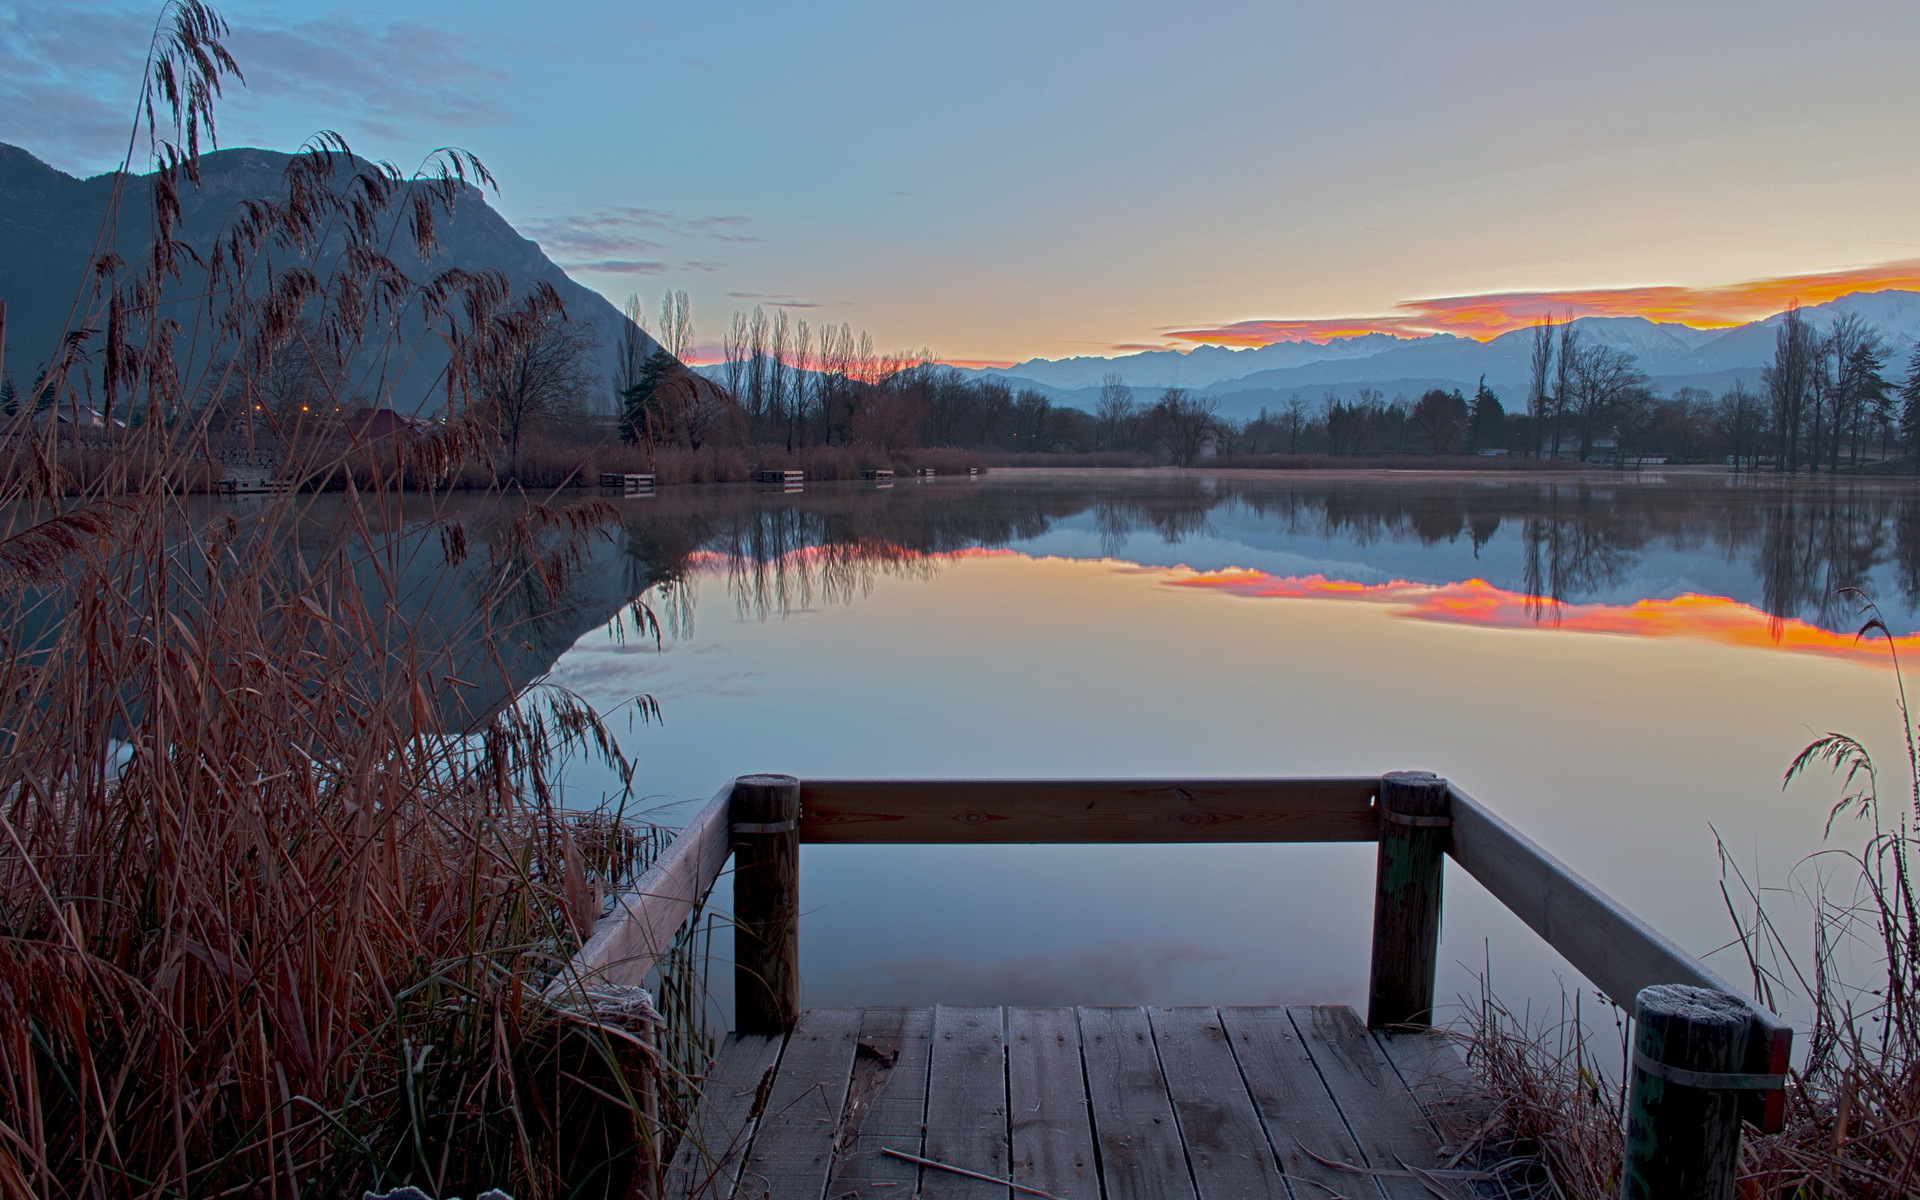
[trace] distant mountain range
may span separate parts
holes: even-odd
[[[1204,346],[1188,351],[1151,351],[1108,358],[1034,359],[1006,369],[975,369],[967,373],[1041,391],[1056,402],[1092,409],[1105,376],[1118,373],[1129,386],[1150,391],[1174,385],[1220,399],[1222,415],[1245,417],[1262,407],[1277,408],[1296,396],[1313,402],[1330,389],[1346,397],[1364,387],[1412,397],[1432,387],[1459,388],[1471,395],[1482,375],[1510,408],[1523,401],[1528,384],[1532,331],[1525,328],[1482,342],[1442,333],[1411,339],[1374,334],[1319,343],[1287,342],[1249,350]],[[1702,387],[1717,393],[1741,379],[1757,391],[1762,367],[1771,359],[1780,314],[1729,329],[1703,330],[1636,317],[1585,317],[1574,322],[1585,338],[1632,352],[1657,388]],[[1816,326],[1825,326],[1845,313],[1855,313],[1880,332],[1888,345],[1888,376],[1901,379],[1920,333],[1920,292],[1891,290],[1857,293],[1800,310]]]
[[[8,302],[4,367],[16,384],[26,385],[53,353],[68,322],[71,303],[86,273],[113,185],[112,174],[80,179],[55,169],[19,147],[0,143],[0,299]],[[466,187],[451,217],[438,224],[439,252],[425,265],[409,253],[396,259],[418,279],[445,267],[500,270],[517,296],[537,280],[551,284],[565,303],[569,317],[594,326],[602,375],[610,380],[623,328],[631,328],[623,314],[599,294],[577,283],[487,204],[481,191]],[[239,200],[283,197],[282,176],[290,155],[257,149],[229,149],[206,154],[200,161],[201,186],[183,191],[183,237],[199,251],[207,251]],[[149,235],[149,182],[142,176],[126,192],[116,252],[136,262]],[[396,407],[430,406],[432,381],[439,369],[428,346],[425,359],[412,366],[393,395]]]

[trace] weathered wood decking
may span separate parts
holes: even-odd
[[[933,1009],[808,1009],[789,1035],[730,1037],[703,1088],[703,1101],[667,1173],[665,1196],[719,1200],[1013,1200],[1036,1192],[1066,1200],[1319,1200],[1339,1196],[1384,1200],[1434,1200],[1418,1171],[1461,1196],[1475,1195],[1472,1185],[1446,1163],[1442,1131],[1460,1058],[1436,1034],[1373,1034],[1345,1007],[1015,1008],[945,1006]],[[889,1150],[1015,1182],[1021,1191],[882,1153]]]

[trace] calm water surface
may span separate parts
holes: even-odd
[[[733,774],[757,771],[844,777],[1368,774],[1424,768],[1450,777],[1697,954],[1715,952],[1730,939],[1715,832],[1748,876],[1782,888],[1811,880],[1808,852],[1853,841],[1851,828],[1821,841],[1828,781],[1780,788],[1784,765],[1818,731],[1855,732],[1898,767],[1899,727],[1886,642],[1857,643],[1861,597],[1874,599],[1905,648],[1920,625],[1920,487],[1902,481],[1791,483],[1710,475],[1564,480],[1448,475],[1003,471],[981,481],[809,486],[802,494],[688,487],[621,503],[624,528],[598,561],[597,600],[543,633],[558,656],[551,678],[608,708],[640,692],[659,700],[665,724],[623,729],[647,792],[671,821]],[[1373,867],[1371,846],[807,847],[803,852],[803,976],[808,1003],[1243,1003],[1364,999]],[[1554,1007],[1577,978],[1469,879],[1449,867],[1442,996],[1466,995],[1487,965],[1504,998]],[[601,624],[621,597],[642,593],[668,630],[660,648]],[[1746,977],[1735,952],[1709,958],[1733,979]],[[1790,926],[1805,919],[1784,893],[1775,903]],[[584,768],[571,786],[590,794],[601,782]]]

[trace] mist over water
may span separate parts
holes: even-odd
[[[1858,840],[1845,825],[1823,844],[1826,780],[1779,787],[1785,763],[1818,731],[1856,733],[1893,764],[1900,735],[1885,642],[1855,643],[1864,599],[1905,639],[1920,607],[1920,486],[1903,481],[1812,482],[1681,474],[1643,478],[1161,472],[999,472],[986,479],[808,486],[804,493],[686,487],[631,501],[565,610],[542,618],[551,645],[580,630],[548,677],[608,709],[641,692],[660,701],[665,723],[622,727],[649,802],[668,821],[737,773],[771,770],[815,777],[1270,776],[1430,769],[1448,776],[1698,955],[1730,940],[1715,835],[1753,879],[1780,886],[1809,851]],[[1373,870],[1371,846],[811,846],[803,850],[803,972],[808,1003],[1149,1003],[1358,1002],[1364,993]],[[1468,878],[1449,871],[1442,996],[1465,994],[1488,962],[1504,998],[1553,1006],[1577,978]],[[661,642],[610,633],[607,617],[636,594],[661,618]],[[582,768],[569,785],[584,802],[606,783]],[[1719,952],[1708,961],[1743,982],[1741,961]]]

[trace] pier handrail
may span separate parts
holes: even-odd
[[[736,954],[742,976],[764,982],[738,997],[737,1027],[783,1026],[797,1009],[797,885],[790,883],[798,844],[957,844],[1259,842],[1376,842],[1381,844],[1369,1026],[1426,1025],[1432,1014],[1440,913],[1440,854],[1448,855],[1611,1000],[1631,1012],[1645,987],[1681,984],[1739,996],[1737,989],[1461,789],[1424,772],[1383,776],[1258,779],[808,780],[750,775],[724,785],[632,887],[622,894],[553,987],[560,992],[584,982],[643,983],[737,850],[744,856],[736,880],[736,923],[754,930],[755,947]],[[1783,1019],[1756,1006],[1745,1071],[1780,1077],[1788,1070],[1793,1032]],[[1741,1114],[1764,1130],[1778,1129],[1784,1116],[1784,1089],[1748,1093]],[[737,783],[756,797],[750,822],[733,811]],[[797,819],[768,822],[769,803],[795,804]],[[780,877],[771,890],[761,875]]]

